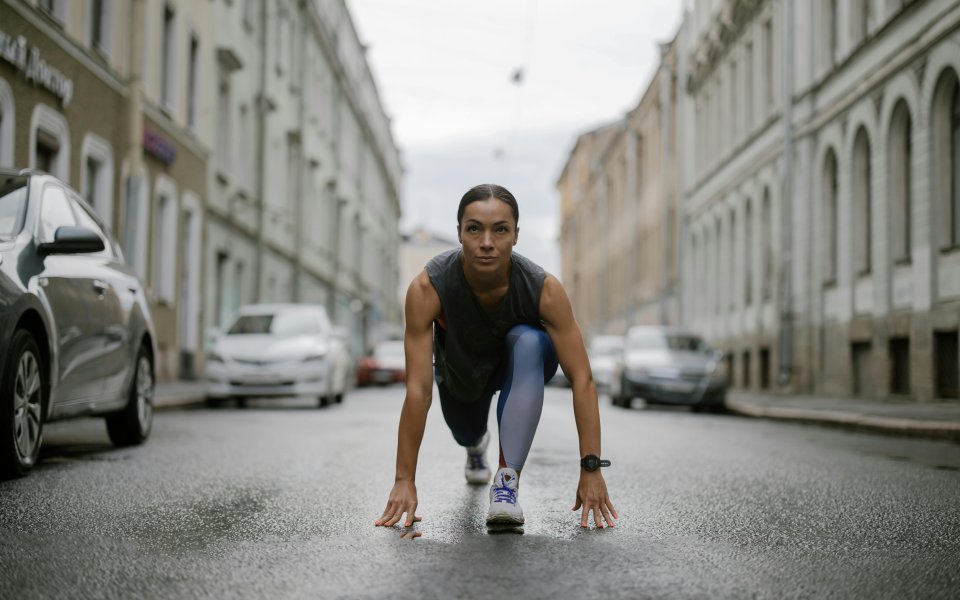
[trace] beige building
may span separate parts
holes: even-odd
[[[81,192],[120,242],[126,257],[147,285],[158,339],[157,376],[162,380],[178,376],[184,363],[182,352],[192,356],[199,347],[200,313],[199,280],[200,228],[210,139],[204,116],[210,111],[202,51],[209,46],[209,3],[149,0],[103,2],[55,0],[2,0],[0,8],[0,165],[37,168],[54,174]]]
[[[561,275],[570,295],[578,321],[588,336],[609,333],[623,333],[631,324],[675,324],[679,318],[677,245],[678,229],[678,161],[676,157],[676,114],[677,90],[675,45],[664,45],[661,65],[637,106],[620,121],[581,135],[570,155],[557,184],[561,198]]]

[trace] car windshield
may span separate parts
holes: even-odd
[[[395,342],[393,343],[387,343],[379,344],[374,348],[373,355],[378,358],[393,357],[400,357],[404,356],[404,348],[402,342]]]
[[[700,337],[688,334],[668,333],[657,331],[642,331],[631,334],[628,341],[629,348],[636,350],[667,350],[685,352],[708,352],[709,349]]]
[[[241,315],[228,330],[228,335],[244,335],[267,334],[281,336],[288,336],[306,334],[318,334],[324,331],[320,319],[313,311],[297,311]]]
[[[22,176],[9,176],[0,180],[0,239],[10,239],[19,232],[21,224],[21,218],[27,197],[27,178]]]

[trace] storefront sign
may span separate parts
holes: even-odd
[[[160,134],[145,125],[143,131],[143,147],[146,152],[164,164],[168,166],[172,165],[175,161],[176,157],[176,148],[174,144],[161,136]]]
[[[64,76],[60,71],[54,68],[41,57],[40,50],[35,46],[28,46],[26,38],[21,35],[15,38],[0,30],[0,57],[21,71],[27,80],[46,89],[59,98],[62,106],[66,107],[72,98],[74,86],[73,81]]]

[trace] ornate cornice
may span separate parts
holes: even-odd
[[[695,92],[715,69],[720,61],[729,51],[732,46],[741,36],[745,28],[770,0],[724,0],[713,22],[690,53],[691,70],[687,85],[688,92]]]

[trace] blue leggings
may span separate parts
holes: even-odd
[[[534,437],[542,410],[545,384],[557,371],[558,363],[555,349],[547,333],[542,329],[527,325],[517,325],[508,332],[506,339],[507,358],[501,381],[494,381],[491,389],[478,402],[466,403],[452,397],[442,382],[438,381],[440,403],[444,418],[458,444],[465,447],[475,445],[487,431],[487,421],[493,392],[500,389],[497,411],[499,429],[501,464],[517,470],[523,467]]]

